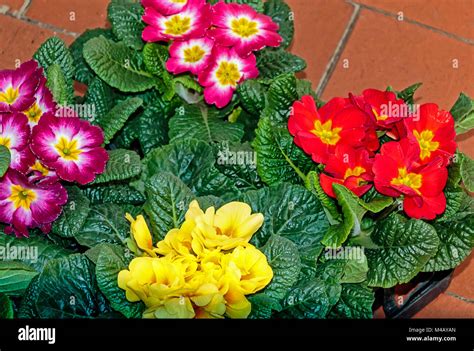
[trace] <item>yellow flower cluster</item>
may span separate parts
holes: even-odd
[[[251,313],[251,305],[246,296],[257,292],[269,284],[273,277],[273,272],[268,263],[265,255],[249,243],[252,236],[262,225],[264,219],[262,213],[252,214],[250,206],[240,202],[231,202],[216,210],[212,206],[204,212],[196,200],[190,204],[181,227],[170,230],[162,241],[154,247],[151,234],[143,217],[139,215],[135,221],[130,215],[126,215],[131,224],[132,237],[143,255],[132,260],[128,269],[120,272],[118,278],[118,286],[125,291],[127,299],[132,302],[143,301],[147,307],[143,318],[222,318],[226,316],[232,318],[245,318]]]

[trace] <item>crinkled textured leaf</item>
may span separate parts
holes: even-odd
[[[244,134],[243,127],[240,123],[230,123],[221,119],[221,112],[220,110],[202,105],[184,105],[176,110],[176,114],[170,119],[169,126],[169,133],[170,141],[181,140],[185,138],[193,138],[197,140],[202,140],[209,143],[229,141],[230,142],[239,142]]]
[[[142,32],[145,26],[141,19],[143,12],[143,8],[140,3],[117,3],[111,2],[108,7],[108,19],[112,25],[113,32],[118,39],[131,48],[139,50],[143,47],[143,41],[141,37]]]
[[[0,319],[13,319],[14,317],[14,313],[13,304],[9,297],[6,295],[2,293],[0,293]]]
[[[46,84],[52,94],[55,101],[60,105],[67,105],[72,103],[74,94],[73,85],[72,80],[65,77],[63,72],[60,66],[56,64],[51,64],[46,70],[47,83]]]
[[[287,48],[291,43],[293,39],[294,33],[294,25],[293,14],[290,7],[282,0],[270,0],[264,3],[264,13],[272,18],[279,26],[279,33],[282,37],[283,41],[281,45],[282,48]]]
[[[104,132],[104,144],[109,144],[112,139],[118,131],[122,129],[126,122],[143,104],[143,100],[139,98],[130,98],[126,100],[121,102],[120,102],[114,107],[104,116],[100,119],[99,124],[102,128]]]
[[[465,155],[464,154],[462,160],[461,164],[461,168],[460,170],[463,183],[467,190],[471,192],[474,192],[474,160],[472,160],[469,156]]]
[[[161,172],[168,172],[176,176],[188,186],[197,196],[212,195],[219,196],[228,192],[233,192],[238,193],[237,189],[231,180],[219,172],[214,165],[216,161],[213,148],[204,142],[192,139],[184,139],[159,148],[149,153],[143,161],[144,167],[144,171],[143,178],[147,179],[151,178],[154,174]]]
[[[112,185],[108,184],[101,186],[94,186],[83,189],[83,192],[91,202],[93,204],[111,203],[120,204],[129,204],[136,205],[143,204],[146,200],[143,194],[128,185],[118,184],[114,184]]]
[[[105,304],[105,300],[97,286],[94,270],[94,265],[83,255],[76,254],[67,257],[51,261],[46,265],[37,282],[38,286],[37,296],[33,299],[33,303],[40,318],[88,318],[97,317],[101,314],[109,311]]]
[[[263,293],[259,293],[252,295],[248,296],[248,300],[250,301],[251,305],[251,314],[247,317],[250,319],[271,319],[273,311],[280,311],[281,307],[280,303],[276,300]]]
[[[257,67],[260,73],[260,78],[274,78],[282,74],[303,71],[307,66],[305,60],[282,49],[270,50],[272,49],[265,49],[257,55]]]
[[[397,214],[392,214],[386,219],[379,221],[374,231],[371,235],[371,239],[378,246],[375,248],[366,248],[365,253],[367,257],[369,266],[368,279],[369,286],[381,287],[388,288],[399,284],[408,282],[420,272],[422,268],[436,253],[440,243],[435,229],[427,223],[421,220],[412,219],[408,220]]]
[[[84,44],[91,39],[96,37],[103,36],[108,39],[114,39],[114,35],[110,29],[100,28],[93,29],[87,30],[83,33],[71,44],[70,49],[74,62],[76,68],[75,73],[74,79],[78,81],[86,84],[90,84],[95,77],[94,73],[88,65],[85,60],[83,56],[83,52]]]
[[[374,291],[363,284],[343,284],[340,299],[331,311],[330,316],[332,318],[362,319],[370,319],[373,317],[372,306],[375,300]]]
[[[299,98],[297,90],[297,85],[295,76],[292,74],[285,74],[275,79],[271,84],[267,94],[267,103],[266,108],[262,111],[262,116],[267,117],[273,122],[278,122],[287,123],[291,108],[294,102]]]
[[[245,81],[239,85],[237,91],[239,95],[242,107],[250,113],[255,115],[259,115],[261,111],[265,108],[266,98],[266,89],[264,85],[257,80],[252,79]]]
[[[461,93],[458,99],[450,111],[455,121],[456,134],[461,134],[465,133],[474,128],[474,101],[470,97],[463,93]]]
[[[90,200],[83,194],[79,188],[74,186],[68,188],[68,203],[63,208],[61,216],[53,223],[52,232],[63,237],[74,237],[80,230],[85,222],[90,210]]]
[[[140,318],[143,310],[143,304],[129,302],[126,298],[124,290],[120,289],[117,282],[117,278],[120,271],[128,268],[122,247],[115,245],[104,245],[99,254],[96,265],[96,275],[99,288],[110,303],[111,307],[128,318]]]
[[[403,99],[407,104],[414,104],[414,95],[417,90],[421,87],[422,83],[416,83],[398,92],[396,92],[397,96],[399,99]]]
[[[255,10],[259,12],[263,12],[263,2],[260,0],[224,0],[224,2],[229,3],[245,4],[250,6],[254,8]],[[210,0],[209,2],[212,4],[214,4],[218,2],[218,0]]]
[[[38,273],[33,267],[25,263],[17,261],[0,261],[0,293],[5,294],[11,296],[22,296],[31,281]]]
[[[66,79],[70,80],[74,78],[75,70],[74,60],[69,50],[63,40],[57,37],[51,37],[43,43],[33,57],[39,64],[41,66],[46,70],[52,65],[55,64],[59,66]]]
[[[286,182],[297,183],[301,183],[307,173],[315,166],[310,157],[294,144],[293,138],[289,133],[285,124],[273,125],[268,118],[262,118],[259,123],[256,132],[256,138],[252,144],[257,154],[257,171],[263,181],[270,185]]]
[[[99,184],[108,182],[113,181],[129,179],[139,175],[141,172],[141,163],[139,155],[135,151],[120,149],[108,151],[109,155],[109,159],[104,173],[97,176],[93,184]]]
[[[11,162],[11,155],[9,149],[3,145],[0,145],[0,176],[1,178],[5,174],[9,167]]]
[[[435,229],[440,241],[438,250],[434,256],[426,264],[423,268],[423,271],[427,272],[447,270],[454,268],[460,264],[465,258],[469,256],[474,246],[474,218],[472,215],[458,220],[454,219],[450,221],[441,222],[437,221],[433,222],[432,224]]]
[[[150,219],[152,232],[155,238],[155,241],[162,240],[169,230],[180,227],[183,221],[190,202],[195,198],[190,189],[179,179],[175,176],[169,173],[163,172],[155,175],[146,183],[146,190],[147,200],[144,209]]]
[[[80,232],[75,235],[76,240],[82,245],[90,248],[100,243],[105,243],[120,244],[124,243],[125,239],[129,237],[130,229],[130,223],[125,218],[125,211],[120,206],[113,204],[102,204],[98,205],[92,206],[89,214]]]
[[[139,54],[122,43],[115,43],[102,36],[89,40],[84,46],[84,58],[89,65],[99,77],[111,86],[125,92],[139,92],[147,90],[155,86],[156,82],[152,75],[144,70],[141,64],[141,58]]]
[[[242,201],[248,203],[252,208],[253,212],[259,212],[263,214],[265,219],[264,223],[261,229],[253,236],[252,241],[257,247],[263,246],[272,235],[279,235],[292,241],[297,245],[299,250],[316,245],[320,242],[329,225],[325,214],[321,204],[311,193],[301,186],[286,184],[263,188],[259,190],[249,191],[242,196]]]
[[[101,80],[100,78],[96,77],[92,79],[87,91],[85,98],[85,104],[92,109],[93,115],[89,116],[81,115],[81,117],[90,121],[91,123],[96,124],[111,110],[114,105],[114,101],[115,95],[112,88]]]
[[[310,171],[307,175],[305,184],[306,188],[310,191],[316,196],[327,211],[333,221],[341,220],[341,215],[336,205],[335,200],[328,196],[321,187],[318,173],[315,171]]]
[[[272,235],[264,246],[260,248],[267,258],[268,262],[272,269],[274,275],[272,281],[264,290],[265,295],[278,301],[282,299],[286,296],[290,289],[298,280],[301,268],[301,262],[297,246],[291,241],[281,236],[276,235]]]

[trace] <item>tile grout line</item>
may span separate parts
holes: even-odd
[[[23,17],[29,8],[31,4],[32,0],[24,0],[24,2],[22,6],[18,11],[16,15],[19,18]]]
[[[62,34],[68,35],[76,38],[80,35],[78,33],[72,32],[62,28],[56,27],[56,26],[32,19],[25,16],[19,16],[15,13],[13,13],[8,11],[5,13],[1,13],[1,15],[4,15],[29,24],[45,29]]]
[[[403,21],[398,22],[406,22],[415,25],[419,26],[426,29],[448,37],[455,40],[460,41],[466,44],[470,45],[474,45],[474,40],[463,37],[443,30],[421,22],[408,18],[404,16]],[[364,9],[381,14],[388,17],[397,18],[399,15],[382,9],[364,4],[353,2],[355,0],[346,0],[350,3],[354,5],[358,4],[357,5]]]
[[[353,12],[339,41],[330,60],[326,66],[325,71],[318,84],[316,91],[317,96],[320,97],[327,85],[333,73],[352,32],[359,17],[361,7],[357,4],[351,3],[354,7]]]
[[[474,300],[472,299],[467,298],[463,296],[462,296],[450,291],[446,291],[445,294],[449,296],[453,297],[467,303],[474,304]]]

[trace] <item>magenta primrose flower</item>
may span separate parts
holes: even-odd
[[[183,10],[189,0],[142,0],[141,4],[145,7],[151,7],[153,8],[163,15],[167,16],[175,14]]]
[[[229,3],[220,2],[212,7],[212,24],[213,28],[209,30],[208,35],[216,40],[216,44],[229,47],[233,47],[239,55],[244,57],[254,51],[260,50],[267,46],[273,47],[277,47],[282,43],[282,38],[277,32],[280,26],[274,22],[271,17],[258,13],[251,6]]]
[[[28,228],[39,228],[46,233],[50,231],[52,222],[58,218],[61,212],[62,207],[67,201],[68,196],[66,190],[59,182],[51,185],[37,185],[30,183],[26,177],[17,171],[10,169],[0,180],[0,221],[11,225],[4,230],[8,234],[14,233],[19,237],[23,236],[28,237]]]
[[[214,44],[214,40],[207,38],[201,38],[197,39],[192,39],[185,41],[174,41],[169,50],[170,54],[170,57],[166,63],[167,70],[175,74],[179,74],[188,71],[196,75],[202,72],[209,64],[212,57],[212,52]]]
[[[145,12],[142,18],[144,22],[149,25],[144,30],[142,34],[143,41],[152,42],[175,40],[186,40],[190,38],[197,38],[203,36],[210,25],[211,12],[210,5],[203,0],[188,0],[186,4],[179,13],[171,15],[163,15],[153,7],[149,7],[145,8]]]
[[[55,117],[50,115],[46,115],[41,118],[38,124],[33,130],[31,141],[31,149],[45,167],[54,170],[61,179],[71,182],[77,182],[83,185],[92,182],[97,174],[104,172],[106,164],[108,160],[108,154],[101,146],[104,141],[104,136],[102,130],[96,126],[92,126],[89,122],[76,117]]]
[[[213,51],[213,60],[211,64],[199,77],[199,82],[204,88],[204,97],[207,103],[214,104],[219,108],[226,106],[231,101],[233,94],[236,89],[238,84],[244,80],[249,79],[256,78],[259,73],[256,66],[256,59],[255,55],[251,54],[245,58],[240,57],[234,49],[216,46]]]
[[[34,95],[40,79],[40,71],[36,62],[34,61],[30,61],[23,63],[17,70],[6,70],[0,71],[0,113],[9,112],[22,112],[32,106],[35,101]]]
[[[34,98],[35,100],[31,106],[23,111],[28,119],[28,123],[32,129],[36,125],[37,125],[41,117],[46,114],[56,114],[57,106],[53,99],[52,94],[46,86],[46,78],[42,75],[39,80],[39,84],[34,94]]]
[[[28,146],[30,135],[30,128],[26,116],[20,113],[7,113],[5,114],[0,114],[0,144],[6,147],[10,150],[11,158],[10,168],[14,169],[23,173],[25,173],[34,162],[35,158]]]

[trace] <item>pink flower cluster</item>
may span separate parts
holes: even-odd
[[[166,64],[167,69],[174,74],[190,72],[198,77],[198,81],[204,88],[204,97],[207,103],[214,104],[221,109],[229,103],[238,84],[245,80],[258,77],[259,73],[256,64],[256,58],[253,52],[260,50],[267,46],[278,47],[282,41],[282,37],[277,33],[279,26],[268,16],[258,13],[251,6],[220,2],[212,6],[204,0],[141,0],[145,10],[143,21],[148,25],[144,30],[142,36],[146,42],[172,42],[170,49],[170,57]]]
[[[45,233],[49,232],[52,223],[60,215],[62,207],[67,201],[67,191],[58,181],[62,180],[86,184],[94,180],[96,174],[103,173],[109,155],[101,146],[104,140],[102,130],[77,117],[61,117],[64,113],[64,108],[59,108],[54,101],[51,93],[46,86],[46,81],[42,70],[34,60],[21,65],[18,69],[0,71],[0,144],[9,149],[11,157],[9,169],[4,176],[0,178],[0,222],[9,224],[5,230],[7,234],[14,233],[18,236],[28,236],[28,228],[39,228]]]

